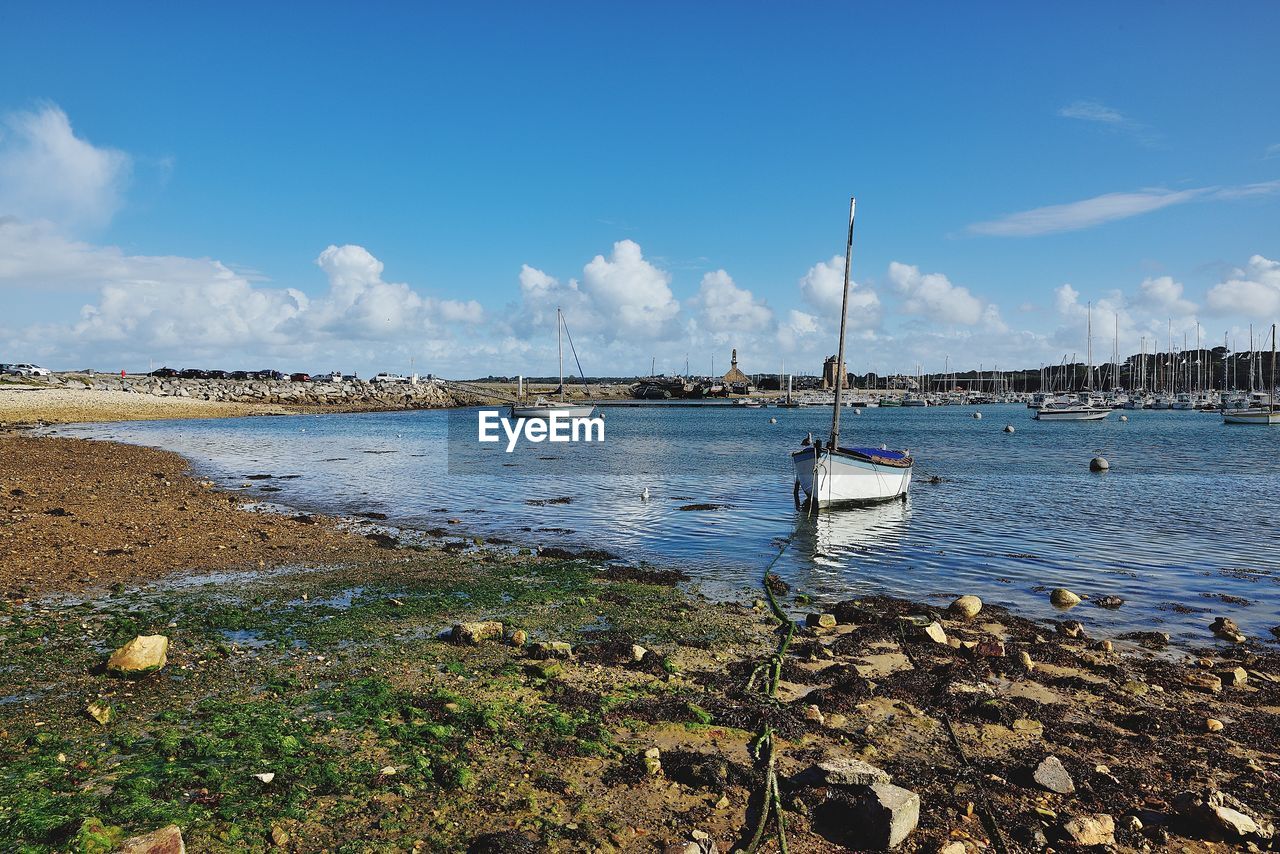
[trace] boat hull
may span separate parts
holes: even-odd
[[[1034,420],[1047,421],[1091,421],[1102,420],[1110,416],[1111,410],[1105,409],[1077,408],[1079,409],[1062,409],[1058,410],[1048,409],[1038,410],[1034,416]]]
[[[792,454],[796,480],[809,500],[821,508],[843,505],[872,504],[906,497],[913,472],[911,465],[883,465],[840,450],[833,454],[825,448],[820,453],[810,446]]]
[[[549,419],[554,415],[564,418],[584,418],[591,417],[595,411],[595,406],[590,404],[584,405],[567,404],[563,405],[544,405],[512,405],[511,410],[511,417],[518,419],[528,419],[532,418]]]
[[[1280,411],[1262,410],[1226,410],[1222,412],[1224,424],[1280,425]]]

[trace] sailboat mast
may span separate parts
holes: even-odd
[[[846,249],[839,341],[836,368],[836,376],[834,396],[830,445],[832,449],[838,448],[842,391],[845,375],[845,345],[852,245],[856,202],[856,198],[851,197]]]
[[[559,372],[559,382],[560,400],[564,401],[564,376],[563,372],[562,317],[561,310],[558,306],[557,311],[557,338],[558,350]]]
[[[1276,356],[1277,352],[1276,345],[1276,324],[1272,324],[1272,345],[1271,368],[1271,385],[1269,390],[1270,408],[1273,414],[1276,410]]]

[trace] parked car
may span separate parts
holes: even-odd
[[[383,372],[374,376],[370,381],[374,383],[409,383],[409,378],[400,375]]]
[[[253,379],[254,375],[250,372],[244,371],[234,371],[230,373],[229,378],[233,380],[243,381]]]
[[[15,364],[10,364],[5,367],[4,373],[11,375],[22,376],[51,376],[51,371],[47,369],[33,364],[23,363],[17,363]]]
[[[289,379],[293,382],[311,382],[312,378],[309,374],[301,372],[290,374]]]
[[[199,369],[190,368],[179,371],[176,375],[180,378],[187,379],[200,379],[204,378],[205,372]]]
[[[228,372],[221,370],[215,370],[203,371],[203,378],[210,379],[227,379],[229,376]]]
[[[255,377],[260,380],[281,380],[285,379],[285,375],[278,371],[269,369],[265,369],[256,372]]]
[[[313,380],[319,382],[341,382],[343,377],[340,371],[331,371],[333,372],[319,373],[311,376]]]
[[[180,373],[176,370],[168,367],[162,367],[162,368],[151,371],[149,375],[154,377],[167,378],[177,377]]]

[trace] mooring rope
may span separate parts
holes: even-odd
[[[765,778],[761,801],[759,819],[745,854],[754,854],[762,843],[770,815],[774,817],[779,848],[783,854],[788,852],[784,819],[776,771],[776,753],[775,734],[771,725],[766,721],[751,745],[751,751],[756,761],[765,763]],[[768,700],[775,700],[784,659],[795,632],[795,624],[781,607],[771,588],[770,579],[773,569],[792,542],[788,537],[763,572],[762,583],[772,614],[785,628],[777,649],[769,659],[755,668],[748,680],[747,691],[754,690],[759,680],[764,677],[761,687]]]

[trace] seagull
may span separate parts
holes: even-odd
[[[641,494],[641,501],[648,501],[650,496],[648,487],[645,487]]]

